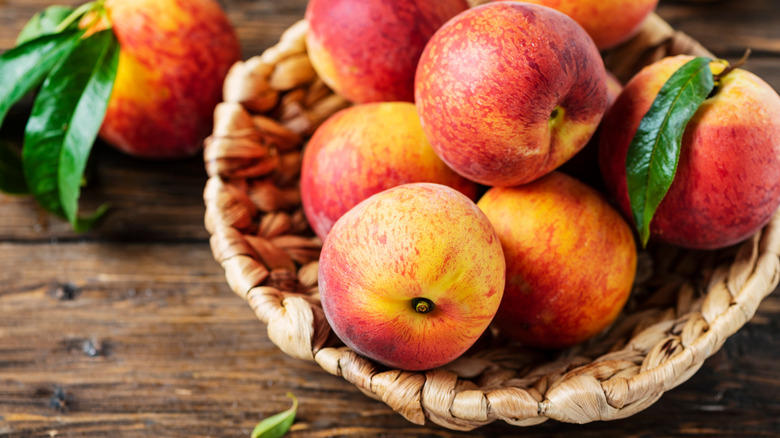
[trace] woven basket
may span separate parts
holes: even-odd
[[[349,350],[333,335],[320,306],[317,284],[318,257],[321,243],[310,230],[301,209],[298,182],[303,144],[321,122],[349,104],[329,90],[315,74],[305,52],[306,21],[300,21],[283,33],[278,44],[258,56],[234,65],[225,82],[224,101],[216,108],[213,134],[206,142],[204,156],[209,179],[205,188],[206,222],[213,254],[224,269],[230,289],[246,300],[267,328],[269,338],[290,357],[316,361],[325,371],[342,377],[372,398],[379,399],[413,423],[422,425],[428,420],[454,430],[470,430],[498,419],[517,426],[535,425],[549,419],[577,423],[624,418],[647,408],[664,393],[690,378],[725,341],[751,318],[763,298],[774,290],[780,276],[780,214],[761,232],[740,245],[719,251],[687,251],[659,245],[640,253],[635,289],[621,316],[607,331],[583,345],[553,353],[524,349],[489,333],[467,355],[442,368],[421,372],[390,370]],[[635,39],[604,55],[605,65],[623,81],[647,64],[669,54],[711,55],[704,48],[653,14]]]

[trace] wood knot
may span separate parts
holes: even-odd
[[[67,301],[74,300],[76,296],[81,292],[78,287],[71,283],[61,283],[53,285],[51,291],[51,295],[55,298],[62,301]]]
[[[54,390],[53,394],[49,400],[49,406],[60,412],[63,412],[67,410],[69,406],[69,398],[61,387],[57,386]]]

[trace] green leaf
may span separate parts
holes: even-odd
[[[0,190],[7,193],[20,195],[29,193],[22,170],[22,166],[21,157],[19,151],[6,142],[0,142]]]
[[[684,130],[690,120],[703,102],[714,88],[713,74],[709,66],[710,58],[698,57],[688,62],[674,73],[663,86],[646,114],[641,121],[638,129],[629,147],[626,160],[626,174],[628,191],[633,217],[639,233],[642,245],[646,246],[650,233],[650,223],[658,207],[668,191],[676,172]]]
[[[75,228],[90,225],[94,218],[81,219],[77,216],[81,182],[88,158],[103,120],[116,76],[119,53],[119,44],[111,30],[104,30],[80,41],[70,54],[56,65],[44,82],[36,99],[26,127],[22,158],[25,176],[31,191],[42,206],[53,213],[63,216],[71,222]]]
[[[267,418],[256,425],[251,435],[251,438],[281,438],[288,432],[294,421],[298,405],[298,400],[291,392],[286,395],[293,400],[293,406],[287,410]]]
[[[57,5],[52,5],[34,15],[21,31],[17,38],[17,45],[33,40],[41,36],[51,34],[58,33],[58,26],[70,16],[74,11],[72,7]]]
[[[46,35],[23,44],[2,54],[0,58],[0,108],[0,125],[1,125],[9,109],[14,104],[39,85],[55,65],[72,51],[82,34],[80,31],[69,31],[58,34],[52,35]]]

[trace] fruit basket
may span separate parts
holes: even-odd
[[[718,251],[691,251],[656,244],[641,252],[631,298],[616,322],[608,330],[585,343],[562,351],[546,352],[522,348],[488,332],[465,356],[445,366],[420,373],[388,369],[345,348],[332,332],[320,305],[317,286],[318,257],[322,242],[311,231],[302,212],[298,181],[304,143],[322,121],[349,103],[329,90],[311,68],[305,49],[306,21],[299,21],[282,34],[278,43],[260,55],[234,65],[224,84],[224,101],[216,109],[213,133],[206,141],[204,157],[209,179],[205,188],[206,224],[214,257],[223,266],[230,289],[243,298],[267,327],[269,337],[287,356],[316,362],[326,372],[342,377],[368,396],[384,402],[415,425],[429,421],[453,430],[469,430],[499,420],[518,426],[529,426],[549,420],[577,423],[624,418],[644,410],[668,391],[690,378],[723,343],[752,317],[763,298],[774,290],[780,278],[780,215],[744,243]],[[605,66],[624,82],[642,67],[665,56],[677,54],[711,56],[708,51],[683,33],[677,32],[656,15],[651,15],[636,38],[604,54]]]

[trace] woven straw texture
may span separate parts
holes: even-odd
[[[690,378],[724,342],[751,318],[763,298],[774,290],[780,277],[780,214],[760,232],[739,246],[719,251],[687,251],[659,246],[640,253],[636,282],[627,307],[610,329],[583,345],[553,353],[525,349],[505,341],[493,333],[463,357],[444,367],[424,372],[410,372],[388,369],[350,351],[333,335],[321,309],[317,286],[318,255],[322,244],[309,229],[301,208],[298,181],[304,142],[322,121],[349,104],[329,90],[313,71],[305,50],[306,21],[297,22],[282,35],[278,44],[260,55],[234,65],[224,84],[224,101],[215,110],[215,126],[203,152],[209,179],[205,188],[206,224],[214,257],[223,266],[230,289],[246,300],[267,328],[269,338],[289,356],[315,362],[328,372],[344,378],[370,397],[383,401],[414,424],[430,421],[454,430],[470,430],[498,419],[523,427],[553,419],[564,422],[582,423],[627,417],[645,409],[671,389]],[[604,55],[605,65],[623,81],[650,62],[672,54],[711,55],[702,47],[653,14],[635,39]]]

